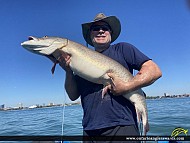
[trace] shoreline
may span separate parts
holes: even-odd
[[[43,105],[35,105],[28,107],[9,107],[0,109],[0,111],[6,111],[21,110],[30,110],[35,109],[46,108],[59,107],[66,106],[81,105],[81,103],[79,102],[75,102],[77,103],[69,103],[61,104],[47,105],[41,106]]]
[[[43,108],[48,108],[57,107],[66,106],[81,105],[81,102],[78,101],[78,102],[71,103],[59,104],[42,105],[38,105],[38,104],[28,107],[12,107],[0,108],[0,111],[5,111],[20,110],[29,110]],[[155,99],[160,99],[175,98],[186,98],[190,97],[190,94],[176,95],[166,95],[166,94],[163,96],[148,96],[145,98],[150,100]]]
[[[159,99],[172,98],[183,98],[190,97],[190,94],[176,95],[168,95],[165,93],[164,92],[164,96],[146,96],[146,99]]]

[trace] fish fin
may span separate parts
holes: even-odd
[[[106,84],[109,85],[109,84],[114,87],[115,87],[115,84],[112,78],[107,75],[109,74],[105,74],[104,77],[106,80]]]
[[[51,70],[53,76],[54,74],[57,62],[55,62],[52,67]]]
[[[136,108],[135,107],[136,110],[137,120],[139,128],[140,134],[141,135],[147,136],[146,135],[149,130],[149,124],[144,122],[143,122],[142,118],[143,120],[142,113]]]
[[[104,78],[104,88],[102,90],[102,99],[103,99],[105,95],[108,91],[109,90],[108,85],[110,85],[114,87],[115,87],[115,85],[112,78],[109,77],[108,74],[104,74],[102,77],[103,80]]]
[[[108,86],[111,85],[111,86],[115,86],[112,79],[107,75],[109,74],[104,74],[102,77],[103,80],[104,78],[103,82],[104,80],[104,85],[103,83],[104,87],[102,90],[102,99],[103,99],[105,95],[108,91],[109,90]]]
[[[51,72],[53,76],[56,66],[56,64],[59,63],[58,59],[57,59],[52,55],[45,55],[45,57],[46,57],[52,61],[53,63],[53,67],[52,65]]]
[[[142,116],[138,110],[139,109],[135,108],[136,109],[137,121],[137,122],[139,125],[140,130],[142,130],[142,117],[141,119]]]
[[[144,124],[143,127],[144,136],[146,136],[146,135],[149,130],[149,125],[148,122],[145,126]]]
[[[105,95],[108,91],[109,87],[108,89],[108,86],[105,86],[102,90],[102,99],[103,99]]]

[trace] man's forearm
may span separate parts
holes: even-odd
[[[136,74],[138,75],[135,75],[133,79],[132,79],[128,82],[126,84],[128,90],[129,88],[129,91],[133,91],[140,88],[150,85],[156,81],[156,80],[162,76],[162,74],[158,66],[152,61],[148,61],[146,62],[142,65],[142,66],[141,70]]]
[[[121,79],[117,78],[114,74],[108,73],[108,74],[113,81],[113,85],[109,85],[108,87],[114,95],[122,95],[136,90],[143,87],[147,86],[151,84],[155,81],[162,76],[162,74],[159,68],[155,63],[150,60],[150,61],[145,62],[142,66],[139,72],[130,80],[126,82],[125,82]]]
[[[70,73],[66,72],[65,87],[67,93],[69,97],[72,101],[76,100],[79,96],[79,95],[76,82],[75,78],[73,74],[74,73]]]

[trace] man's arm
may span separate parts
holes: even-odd
[[[61,56],[58,58],[59,64],[65,71],[66,72],[65,85],[65,89],[70,99],[73,101],[79,98],[80,95],[77,88],[77,84],[73,73],[69,66],[70,61],[70,57],[69,54],[66,58],[62,56]]]
[[[73,101],[79,98],[80,95],[79,95],[76,82],[75,78],[73,74],[74,73],[70,73],[66,72],[65,87],[65,89],[70,99]]]
[[[115,86],[111,86],[111,85],[108,87],[113,94],[116,95],[121,95],[138,89],[152,84],[153,83],[159,78],[163,75],[162,74],[160,68],[151,60],[149,60],[142,64],[140,71],[129,81],[127,82],[125,82],[118,78],[114,76],[115,75],[111,73],[107,74],[113,79],[113,82]]]

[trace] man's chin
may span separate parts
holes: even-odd
[[[95,42],[99,45],[107,45],[109,42],[105,40],[98,40]]]

